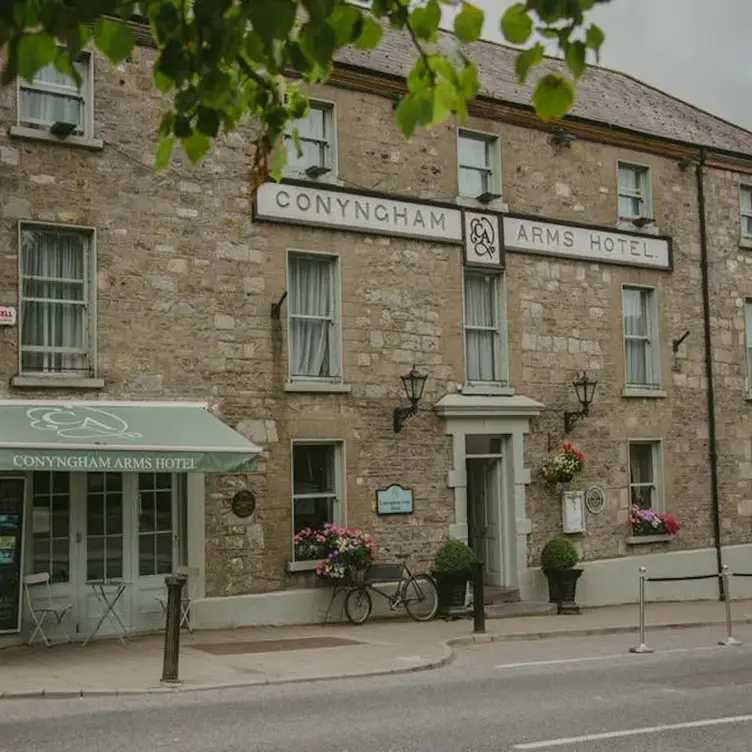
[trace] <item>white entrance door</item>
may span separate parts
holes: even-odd
[[[70,636],[85,638],[94,630],[103,608],[92,587],[92,582],[118,580],[127,583],[127,588],[117,603],[116,610],[122,621],[131,632],[156,630],[163,625],[162,609],[155,597],[164,593],[164,578],[185,555],[185,546],[178,533],[184,526],[184,495],[179,493],[181,477],[173,474],[71,473],[33,472],[31,476],[31,508],[26,572],[51,572],[53,598],[73,605],[64,625]],[[96,636],[115,635],[115,627],[106,619]],[[115,587],[105,587],[108,592],[114,592]]]
[[[140,473],[137,477],[136,501],[133,507],[136,534],[132,543],[134,565],[133,617],[134,623],[140,631],[156,630],[164,625],[163,610],[158,598],[166,595],[165,576],[173,572],[175,565],[180,564],[180,524],[178,484],[178,477],[169,473]]]
[[[485,584],[501,587],[503,583],[502,568],[500,519],[501,515],[501,457],[480,457],[467,459],[467,481],[469,522],[471,527],[470,533],[474,538],[476,549],[483,557],[485,564]]]

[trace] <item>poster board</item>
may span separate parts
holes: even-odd
[[[21,628],[21,616],[23,544],[25,488],[25,477],[0,477],[0,634],[18,633]]]

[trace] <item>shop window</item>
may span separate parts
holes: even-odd
[[[124,512],[122,473],[90,473],[86,475],[87,488],[86,505],[86,581],[104,581],[123,578],[124,532],[123,526]]]
[[[466,382],[471,385],[483,385],[506,386],[508,381],[505,288],[503,275],[464,270],[464,322]]]
[[[653,289],[647,288],[625,286],[622,290],[622,308],[626,387],[641,390],[656,390],[660,388],[660,357],[657,321],[658,314],[656,293]]]
[[[140,473],[138,477],[139,544],[139,577],[168,574],[173,571],[173,541],[175,529],[173,508],[173,476],[169,473]]]
[[[341,383],[340,351],[341,339],[340,316],[340,283],[337,257],[320,254],[304,254],[291,252],[288,257],[288,291],[289,377],[291,381],[313,381],[329,383]]]
[[[326,523],[344,524],[343,504],[344,486],[343,447],[341,442],[322,443],[295,442],[293,446],[293,535],[303,529],[318,527]]]
[[[662,470],[662,457],[660,441],[635,441],[629,443],[629,483],[631,504],[644,509],[652,509],[656,511],[662,511],[663,505],[663,497],[661,484]]]
[[[32,573],[49,572],[52,584],[70,582],[70,474],[62,472],[33,472],[32,477]]]
[[[468,198],[477,199],[483,196],[499,196],[501,192],[500,187],[499,152],[498,137],[461,130],[458,136],[458,169],[459,195]]]
[[[95,286],[94,233],[88,230],[58,226],[22,223],[20,229],[20,373],[28,375],[55,374],[88,378],[94,374],[95,360],[93,353],[95,337]]]
[[[649,168],[620,162],[618,167],[619,189],[618,193],[619,203],[619,219],[632,220],[643,218],[648,219],[652,217],[650,174]]]
[[[287,154],[287,162],[285,170],[288,174],[301,175],[311,178],[336,175],[336,165],[335,109],[332,104],[310,101],[308,114],[290,124],[284,137]],[[293,128],[297,128],[300,151],[299,155],[293,136]]]

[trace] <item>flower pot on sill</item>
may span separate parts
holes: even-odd
[[[548,582],[549,594],[549,602],[557,605],[557,614],[579,614],[580,610],[576,603],[576,589],[578,580],[582,574],[583,569],[568,568],[562,569],[544,570]]]
[[[471,576],[471,572],[434,572],[433,576],[436,582],[438,601],[438,614],[445,617],[464,613],[467,590],[467,584]]]

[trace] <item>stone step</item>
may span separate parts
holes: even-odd
[[[531,616],[555,615],[557,611],[556,604],[541,602],[531,602],[526,602],[498,603],[486,606],[486,619],[492,619],[511,618]]]
[[[485,586],[484,591],[484,604],[507,603],[511,603],[520,602],[519,588],[505,587]]]

